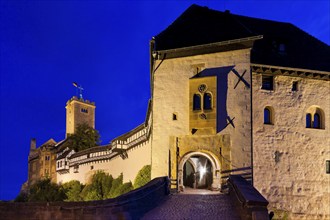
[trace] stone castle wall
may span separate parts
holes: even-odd
[[[164,61],[156,60],[155,67],[158,67],[153,76],[153,127],[152,150],[152,178],[169,174],[169,150],[175,152],[173,141],[176,137],[180,136],[191,135],[189,127],[189,109],[190,104],[189,91],[189,79],[196,74],[196,66],[202,66],[203,68],[210,68],[230,66],[234,66],[235,70],[241,75],[246,71],[249,72],[242,77],[250,85],[250,78],[249,74],[250,64],[250,49],[246,49],[227,52],[222,52],[179,58],[165,59]],[[230,71],[226,84],[227,88],[226,106],[226,110],[230,119],[233,119],[234,126],[230,125],[221,130],[220,135],[230,134],[231,144],[231,163],[236,167],[251,167],[251,148],[250,133],[251,129],[250,116],[250,90],[241,82],[235,87],[240,78],[237,75]],[[203,150],[203,142],[200,138],[199,150]],[[172,113],[177,113],[177,120],[172,119]],[[216,148],[218,152],[219,146],[211,146]]]
[[[95,128],[95,104],[90,102],[87,100],[78,99],[77,97],[73,97],[72,99],[67,102],[66,109],[66,134],[72,134],[74,133],[77,126],[82,123],[87,123],[90,127]]]
[[[70,166],[69,172],[61,174],[62,173],[57,172],[57,183],[64,183],[73,180],[77,180],[83,184],[89,183],[91,177],[95,172],[99,171],[103,171],[110,174],[116,179],[122,172],[123,174],[123,181],[126,182],[130,181],[133,183],[136,176],[138,172],[143,166],[151,164],[151,149],[150,142],[146,141],[126,151],[127,157],[124,159],[118,154],[110,159],[102,160],[95,160],[91,162],[85,163],[80,164],[76,173],[74,166]]]
[[[289,211],[292,219],[330,219],[330,174],[326,174],[326,160],[330,160],[330,82],[328,81],[281,76],[276,76],[274,80],[274,91],[261,90],[261,75],[253,74],[253,140],[254,186],[269,200],[270,204],[269,210],[276,209]],[[325,119],[324,129],[320,129],[306,128],[306,112],[312,106],[317,106],[323,110]],[[270,106],[274,111],[274,118],[273,125],[263,124],[263,110],[266,106]],[[298,81],[298,91],[291,91],[293,81]]]

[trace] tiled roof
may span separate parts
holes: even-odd
[[[155,37],[155,50],[160,51],[194,46],[245,38],[262,35],[264,39],[256,41],[253,47],[251,58],[251,63],[299,68],[330,71],[330,47],[297,27],[289,23],[267,20],[231,14],[230,12],[221,12],[196,5],[192,5],[168,27]]]

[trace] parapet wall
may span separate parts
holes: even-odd
[[[140,219],[145,213],[158,205],[161,200],[169,194],[169,181],[167,177],[159,177],[151,181],[145,186],[113,199],[89,202],[53,202],[45,203],[47,202],[33,203],[18,203],[4,202],[0,203],[0,215],[2,220],[11,220],[13,219],[18,220],[22,219],[27,220],[49,219],[56,220],[68,219],[66,220],[75,219],[83,220],[92,219],[98,220],[105,219]]]

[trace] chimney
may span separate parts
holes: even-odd
[[[30,144],[30,151],[36,150],[36,139],[34,138],[32,138]]]

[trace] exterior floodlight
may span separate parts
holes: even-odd
[[[200,173],[200,179],[202,179],[206,172],[206,167],[202,166],[204,167],[200,167],[199,171]]]
[[[77,87],[78,89],[78,84],[75,82],[73,82],[73,86]]]

